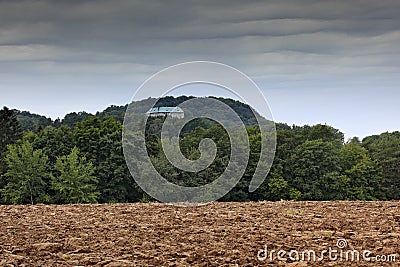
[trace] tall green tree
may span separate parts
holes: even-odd
[[[7,108],[8,107],[4,107],[0,111],[0,178],[6,171],[7,165],[5,159],[5,154],[7,150],[7,145],[12,144],[16,141],[21,138],[22,134],[22,130],[16,117],[13,111]],[[0,179],[0,189],[5,186],[4,179]],[[2,199],[1,194],[1,190],[0,193],[0,204]]]
[[[343,174],[348,177],[347,182],[345,199],[356,200],[375,200],[384,196],[380,186],[382,178],[378,162],[371,159],[368,154],[367,150],[359,145],[360,144],[350,142],[343,146],[340,151],[340,157]]]
[[[31,143],[29,141],[25,141],[20,144],[9,145],[6,155],[6,161],[8,168],[6,174],[2,177],[6,185],[1,191],[3,199],[6,203],[17,204],[47,202],[51,199],[46,194],[46,182],[49,178],[48,159],[41,150],[34,150]]]
[[[100,130],[99,151],[97,159],[98,164],[97,171],[97,175],[99,179],[99,188],[101,192],[99,199],[102,202],[129,202],[138,201],[142,196],[141,192],[139,193],[138,188],[132,177],[126,164],[122,148],[122,124],[114,118],[108,117],[106,120],[102,121]]]
[[[96,169],[95,176],[99,179],[98,188],[101,193],[99,197],[99,202],[131,202],[140,200],[142,195],[139,191],[126,165],[122,149],[122,124],[114,118],[110,117],[104,120],[95,117],[92,117],[82,122],[76,124],[74,131],[74,135],[77,146],[85,157],[92,162]]]
[[[86,161],[86,157],[79,157],[79,151],[75,146],[69,155],[60,157],[56,159],[55,169],[59,174],[52,177],[51,186],[56,193],[55,200],[60,203],[95,203],[99,194],[96,187],[97,179],[94,175],[95,169],[92,163]]]
[[[391,133],[386,132],[379,135],[375,135],[367,137],[362,140],[362,146],[366,148],[369,154],[373,160],[377,160],[380,166],[382,178],[381,183],[381,190],[385,196],[385,199],[400,199],[400,132],[396,131]]]
[[[80,152],[84,154],[87,159],[91,161],[95,166],[98,165],[98,161],[100,150],[99,142],[101,137],[101,129],[102,123],[100,119],[93,116],[81,122],[75,123],[74,133],[74,137],[76,144],[80,151]]]
[[[0,110],[0,175],[4,170],[5,165],[4,158],[4,154],[7,149],[7,145],[12,144],[16,141],[22,137],[22,130],[16,117],[13,111],[5,107]]]
[[[307,200],[327,200],[332,199],[339,189],[343,191],[343,188],[336,188],[333,191],[333,185],[338,186],[341,184],[339,174],[341,170],[338,152],[340,151],[333,142],[326,142],[319,139],[304,142],[293,150],[287,164],[288,172],[288,177],[285,177],[288,181],[290,185],[297,189],[302,195],[302,199]]]

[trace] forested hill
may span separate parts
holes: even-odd
[[[37,131],[41,128],[45,128],[47,126],[54,126],[55,122],[50,118],[48,118],[44,116],[36,114],[33,114],[27,111],[21,111],[17,110],[13,110],[21,126],[24,131]]]
[[[61,120],[53,120],[27,112],[14,112],[5,107],[0,112],[0,204],[50,203],[125,202],[150,201],[149,196],[144,193],[132,178],[125,161],[122,146],[122,123],[127,106],[112,106],[96,114],[81,112],[68,114]],[[230,99],[222,99],[236,111],[246,124],[250,147],[250,156],[242,180],[220,201],[254,201],[287,199],[294,200],[381,200],[400,199],[400,132],[384,133],[367,137],[362,140],[354,138],[345,142],[343,133],[339,129],[323,124],[298,126],[276,123],[277,146],[273,165],[265,181],[255,192],[249,193],[248,188],[259,160],[261,140],[260,128],[254,126],[255,118],[248,106]],[[200,158],[199,142],[207,138],[213,140],[217,147],[216,157],[210,166],[196,174],[178,169],[169,162],[161,146],[160,132],[165,119],[159,117],[148,120],[146,127],[146,147],[155,168],[169,181],[182,186],[200,186],[215,180],[223,173],[230,160],[230,139],[224,128],[217,124],[198,123],[192,127],[187,127],[179,142],[182,152],[186,158],[193,160]],[[158,106],[175,106],[191,97],[167,97],[158,102]],[[146,99],[136,103],[135,112],[142,115],[155,99]],[[132,138],[139,138],[133,133]]]
[[[48,126],[58,127],[62,125],[66,125],[73,128],[77,122],[81,122],[92,116],[96,116],[102,119],[109,117],[113,117],[122,123],[123,121],[127,105],[118,106],[114,105],[111,105],[104,110],[95,114],[88,113],[84,111],[78,112],[73,112],[68,114],[62,119],[53,120],[44,116],[36,114],[33,114],[27,111],[14,110],[14,111],[21,126],[24,131],[31,131],[36,132]],[[215,98],[231,107],[239,116],[243,120],[244,124],[248,126],[256,124],[256,120],[250,106],[235,100],[227,98]],[[168,96],[159,99],[155,105],[155,107],[167,106],[169,107],[178,105],[190,99],[195,98],[192,96],[182,96],[176,97]],[[144,114],[148,109],[149,103],[152,103],[157,99],[153,98],[150,98],[135,102],[133,112],[140,114]],[[260,116],[258,113],[254,112],[258,118]]]

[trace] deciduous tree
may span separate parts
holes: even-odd
[[[95,169],[92,163],[86,161],[86,157],[79,157],[79,151],[75,146],[69,155],[60,157],[56,160],[55,169],[59,174],[52,176],[51,187],[56,193],[55,201],[62,203],[92,203],[97,201],[99,193],[96,189],[97,179],[94,175]]]
[[[6,186],[1,191],[3,199],[6,203],[17,204],[45,202],[51,201],[50,199],[46,194],[46,182],[49,178],[48,159],[41,150],[34,150],[31,143],[27,141],[22,142],[24,143],[9,145],[6,155],[6,161],[8,168],[6,173],[3,177],[5,180]]]

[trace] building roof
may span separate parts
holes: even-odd
[[[151,108],[148,112],[147,110],[146,114],[163,113],[183,113],[183,110],[179,107],[153,107],[155,108]]]

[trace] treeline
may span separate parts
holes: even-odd
[[[73,128],[76,123],[81,122],[93,116],[103,119],[111,117],[122,123],[123,122],[127,105],[121,106],[112,105],[103,111],[92,114],[84,111],[78,112],[73,112],[69,113],[62,119],[58,118],[53,121],[50,118],[25,111],[13,110],[24,132],[25,131],[30,131],[37,132],[49,126],[57,128],[63,125]],[[258,122],[249,106],[238,101],[225,98],[218,98],[212,97],[226,104],[236,111],[245,124],[250,126],[255,124]],[[177,97],[168,96],[158,99],[155,105],[157,107],[165,106],[170,107],[178,106],[180,104],[188,100],[195,98],[194,96],[181,96]],[[150,103],[152,105],[156,99],[154,98],[150,98],[135,102],[133,111],[138,114],[143,114],[148,111]],[[259,115],[255,112],[258,117]]]
[[[75,124],[73,131],[69,126],[63,125],[57,128],[49,126],[37,132],[22,132],[14,115],[6,108],[0,111],[1,125],[15,125],[11,128],[5,127],[0,130],[1,140],[0,165],[2,172],[0,183],[0,192],[3,203],[21,204],[26,203],[76,203],[99,202],[133,202],[138,201],[142,198],[143,194],[136,186],[125,164],[121,146],[122,124],[112,117],[102,120],[95,116],[91,116],[87,120]]]
[[[331,126],[319,124],[314,126],[289,126],[278,122],[277,126],[277,145],[275,157],[271,170],[264,183],[253,193],[248,193],[248,188],[258,161],[261,143],[259,127],[253,126],[247,127],[251,148],[250,159],[243,177],[236,187],[220,200],[225,201],[296,200],[379,200],[400,199],[400,132],[388,133],[367,137],[360,141],[357,137],[344,142],[344,134]],[[205,138],[212,138],[219,149],[215,160],[210,167],[196,174],[184,172],[169,164],[159,144],[160,140],[156,137],[148,138],[146,143],[154,165],[159,172],[168,180],[177,184],[188,186],[202,185],[211,182],[222,174],[229,161],[230,145],[228,136],[222,127],[216,125],[206,129],[198,128],[184,135],[180,142],[182,153],[191,160],[199,158],[200,154],[197,148],[201,140]]]
[[[126,165],[122,149],[122,114],[126,107],[112,106],[104,112],[93,115],[86,113],[73,113],[57,123],[52,122],[47,125],[36,125],[35,130],[23,130],[16,116],[20,114],[6,108],[0,109],[0,202],[8,204],[41,203],[60,203],[127,202],[150,201],[152,200],[137,186]],[[302,126],[289,126],[285,124],[277,124],[277,148],[274,162],[266,181],[253,193],[248,193],[248,186],[258,161],[261,142],[259,127],[250,124],[254,117],[248,116],[249,107],[236,101],[227,100],[243,119],[249,118],[246,124],[251,147],[250,159],[243,178],[233,190],[221,199],[221,201],[250,201],[290,199],[301,200],[375,200],[400,199],[400,132],[387,133],[367,137],[362,140],[355,138],[345,142],[343,133],[329,125]],[[198,120],[190,124],[181,138],[180,144],[183,154],[190,159],[200,158],[198,147],[201,140],[205,138],[212,138],[217,145],[218,151],[215,160],[209,167],[195,175],[180,170],[169,164],[162,150],[160,136],[155,132],[160,129],[163,122],[163,118],[155,118],[148,121],[147,148],[154,165],[167,179],[177,184],[192,186],[205,184],[215,179],[223,172],[229,161],[230,144],[226,131],[219,125]]]

